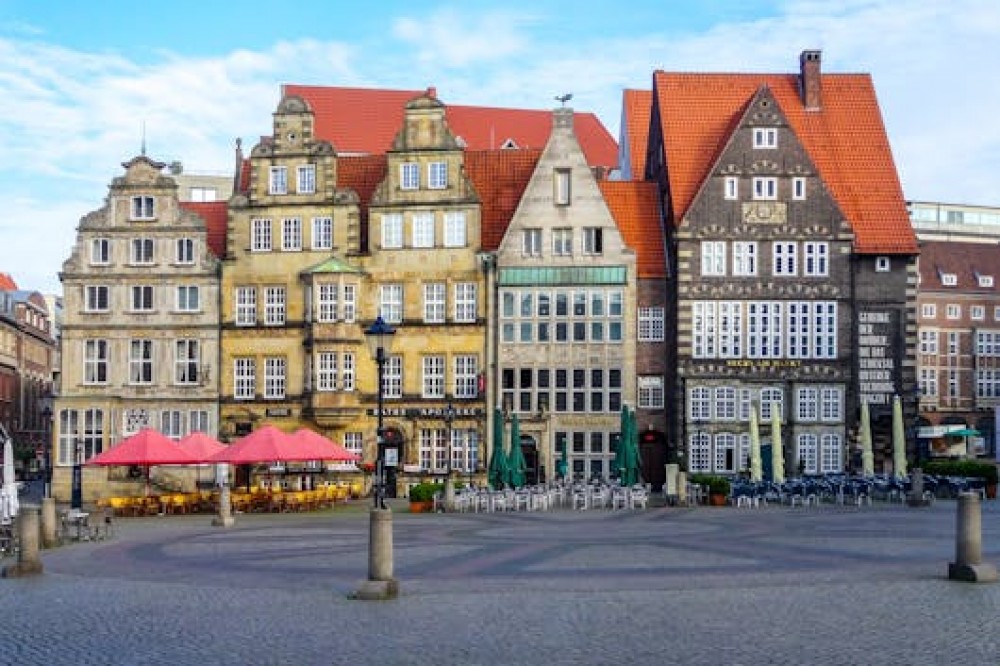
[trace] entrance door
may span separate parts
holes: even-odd
[[[763,480],[769,481],[773,481],[772,450],[772,445],[769,443],[762,442],[760,447],[761,455],[761,467]]]
[[[397,479],[404,456],[404,443],[401,431],[396,428],[385,428],[383,432],[385,469],[385,495],[388,499],[397,497]]]
[[[651,484],[651,489],[655,492],[661,491],[666,479],[665,463],[666,457],[666,439],[662,432],[646,431],[640,434],[639,440],[642,481]]]
[[[533,437],[522,434],[520,444],[526,465],[525,477],[527,485],[534,485],[541,482],[541,478],[539,466],[539,458],[537,446]]]

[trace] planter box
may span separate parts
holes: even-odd
[[[709,504],[712,506],[727,506],[727,496],[723,494],[709,494]]]
[[[421,502],[411,501],[409,504],[409,511],[412,513],[422,513],[433,512],[433,501],[425,501]]]

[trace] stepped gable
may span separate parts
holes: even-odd
[[[465,170],[481,199],[481,241],[483,250],[494,251],[498,249],[541,155],[541,149],[519,150],[467,151],[465,155]]]
[[[785,114],[790,125],[816,165],[819,173],[855,231],[855,251],[865,254],[915,254],[918,250],[870,75],[866,74],[816,74],[822,91],[821,104],[807,107],[803,102],[799,74],[670,73],[657,70],[653,80],[654,103],[659,107],[660,129],[664,138],[666,166],[674,224],[681,221],[752,96],[763,86],[768,87]]]
[[[617,225],[626,245],[636,252],[636,269],[639,278],[666,278],[666,262],[656,183],[649,181],[604,181],[597,182],[607,205]]]

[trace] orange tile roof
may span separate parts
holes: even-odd
[[[978,242],[921,241],[920,246],[919,271],[920,275],[920,291],[938,290],[956,292],[976,292],[986,294],[1000,294],[1000,243]],[[956,276],[956,284],[952,286],[944,286],[942,279],[942,274],[952,274]],[[979,276],[993,276],[993,287],[982,287],[979,283]]]
[[[654,94],[659,107],[674,222],[682,220],[749,100],[762,85],[768,86],[855,232],[855,250],[861,253],[890,254],[912,254],[917,252],[916,238],[908,219],[905,202],[871,78],[866,74],[821,74],[822,110],[806,111],[799,95],[798,74],[699,74],[656,71],[653,80]]]
[[[0,290],[9,291],[17,291],[18,289],[17,285],[13,278],[7,273],[0,272]]]
[[[405,103],[426,91],[373,89],[286,84],[282,86],[282,95],[298,95],[307,101],[315,113],[315,136],[331,142],[338,153],[382,153],[389,149],[403,122]],[[548,140],[552,123],[552,111],[447,104],[448,123],[455,135],[463,139],[470,150],[499,149],[507,139],[513,139],[518,148],[543,148]],[[574,127],[589,164],[611,168],[617,165],[617,142],[593,113],[576,112],[574,116]]]
[[[624,141],[627,141],[629,152],[629,166],[631,170],[631,180],[642,180],[645,175],[646,156],[651,115],[652,99],[652,91],[646,90],[624,89],[623,94],[623,115],[622,132]]]
[[[481,244],[483,250],[494,251],[498,249],[527,185],[533,174],[542,151],[538,150],[519,150],[467,151],[465,155],[465,169],[481,199]]]
[[[358,193],[361,221],[360,251],[368,252],[368,207],[374,191],[385,177],[387,168],[385,154],[340,157],[337,161],[337,187],[351,188]]]
[[[207,231],[207,243],[210,249],[216,257],[223,257],[226,249],[227,221],[228,217],[227,209],[228,201],[213,201],[211,202],[180,202],[181,207],[200,216],[205,220]]]
[[[637,273],[640,278],[666,278],[666,265],[663,230],[660,217],[660,208],[656,182],[649,181],[606,181],[599,181],[599,187],[623,237],[625,244],[636,252]]]

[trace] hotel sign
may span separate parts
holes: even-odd
[[[893,395],[897,394],[899,362],[896,355],[899,351],[899,335],[896,312],[889,310],[858,311],[857,326],[857,359],[859,390],[862,399],[873,405],[891,405]]]

